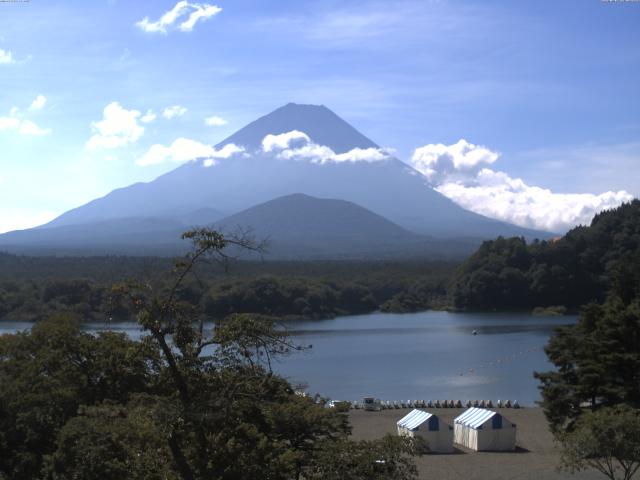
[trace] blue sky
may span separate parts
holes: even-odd
[[[239,0],[186,4],[180,17],[160,31],[144,31],[176,6],[177,1],[33,1],[0,5],[0,231],[32,226],[117,188],[139,181],[148,181],[175,167],[176,163],[135,164],[154,144],[169,145],[180,136],[210,146],[252,120],[288,102],[325,104],[383,147],[395,148],[397,157],[410,163],[416,147],[441,145],[453,146],[461,139],[500,155],[485,165],[515,181],[559,193],[599,194],[609,191],[640,195],[640,2],[587,0],[487,1],[440,0],[354,1],[263,1]],[[437,187],[463,204],[475,202],[479,181],[474,170],[472,179],[451,179]],[[131,129],[109,136],[110,123],[102,123],[106,106],[112,104],[110,122],[132,122]],[[492,205],[483,213],[498,217],[503,214]],[[202,15],[181,28],[194,12]],[[92,143],[93,135],[110,138]]]

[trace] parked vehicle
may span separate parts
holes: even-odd
[[[364,397],[363,402],[364,410],[369,411],[380,411],[381,409],[381,400],[373,397]]]

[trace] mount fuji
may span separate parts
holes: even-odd
[[[196,159],[184,164],[150,182],[133,184],[64,213],[49,223],[36,228],[0,234],[0,248],[8,251],[47,250],[110,252],[116,244],[118,251],[143,249],[148,242],[170,248],[176,244],[177,232],[196,225],[224,225],[226,217],[250,219],[255,225],[242,225],[260,231],[260,215],[238,215],[244,211],[281,197],[328,199],[344,201],[359,208],[352,218],[354,225],[365,225],[356,218],[372,215],[398,229],[382,228],[380,235],[394,234],[375,245],[384,245],[390,250],[406,247],[408,238],[422,237],[432,241],[431,245],[445,245],[451,239],[475,243],[498,236],[523,236],[527,238],[550,238],[550,233],[526,229],[467,211],[432,188],[424,175],[385,151],[330,110],[324,106],[288,104],[247,125],[215,146],[215,152],[227,150],[237,153]],[[315,219],[314,233],[322,238],[322,231],[330,237],[347,224],[333,222],[326,216],[317,216],[317,202],[307,202],[308,216],[298,211],[295,218]],[[269,207],[269,216],[291,215],[291,210],[277,210],[287,202],[277,202]],[[376,233],[376,229],[364,229],[360,236],[363,248]],[[322,252],[329,257],[335,254],[330,241]],[[292,219],[285,227],[290,234],[296,229]],[[358,236],[350,231],[351,250]],[[309,223],[300,222],[300,230],[309,230]]]

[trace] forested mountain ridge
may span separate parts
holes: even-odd
[[[603,301],[610,284],[612,272],[640,250],[640,201],[636,199],[617,208],[596,215],[589,226],[579,226],[568,232],[564,237],[548,241],[534,241],[528,245],[523,238],[500,238],[482,243],[478,251],[458,268],[450,289],[452,301],[456,308],[473,310],[514,309],[525,309],[561,305],[573,310],[591,301]]]

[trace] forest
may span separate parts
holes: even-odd
[[[447,307],[447,287],[457,264],[446,262],[342,262],[338,261],[294,262],[261,262],[233,261],[224,263],[210,262],[198,266],[196,274],[182,285],[179,294],[183,300],[202,307],[206,313],[218,319],[230,313],[257,313],[283,318],[328,318],[340,315],[365,313],[377,310],[393,312],[407,312]],[[111,285],[124,279],[133,280],[162,289],[166,274],[173,266],[170,259],[159,257],[35,257],[0,254],[0,319],[19,321],[36,321],[55,313],[71,313],[89,322],[130,320],[134,317],[130,309],[111,295]]]
[[[200,306],[183,300],[182,287],[205,256],[220,254],[228,243],[220,233],[204,230],[184,234],[193,244],[193,251],[175,263],[173,271],[165,272],[162,289],[132,280],[114,285],[112,293],[129,306],[146,335],[137,342],[124,334],[107,331],[93,335],[83,331],[78,317],[69,313],[55,314],[35,324],[32,329],[0,337],[0,480],[121,480],[178,480],[266,478],[275,480],[314,479],[392,480],[415,479],[418,473],[412,457],[424,453],[428,446],[419,440],[389,436],[371,441],[355,441],[349,438],[351,430],[346,414],[326,407],[311,396],[296,393],[288,381],[271,371],[271,360],[303,349],[277,328],[270,317],[235,313],[216,323],[213,333],[204,332],[205,316]]]
[[[590,226],[580,226],[571,230],[563,237],[549,241],[535,241],[529,244],[520,238],[501,238],[483,243],[479,249],[457,269],[449,289],[451,302],[455,308],[463,310],[531,310],[537,307],[564,307],[569,311],[577,312],[580,307],[590,302],[603,302],[615,272],[635,255],[640,247],[640,201],[634,200],[615,209],[603,212],[595,216]]]
[[[277,262],[244,261],[210,262],[199,266],[194,276],[182,285],[179,294],[183,300],[200,307],[213,318],[221,318],[231,313],[257,313],[285,319],[317,319],[376,311],[403,313],[432,309],[492,311],[497,310],[563,312],[577,312],[583,304],[604,301],[613,273],[640,248],[640,201],[636,200],[616,209],[598,214],[589,226],[576,227],[563,237],[553,240],[527,243],[521,238],[501,238],[483,243],[479,249],[461,265],[444,261],[378,261],[359,262],[337,261]],[[110,286],[125,278],[148,284],[159,290],[163,288],[164,272],[171,269],[171,260],[163,257],[34,257],[5,254],[0,254],[0,319],[19,321],[36,321],[55,313],[71,313],[87,321],[120,321],[134,318],[131,309],[113,297]]]

